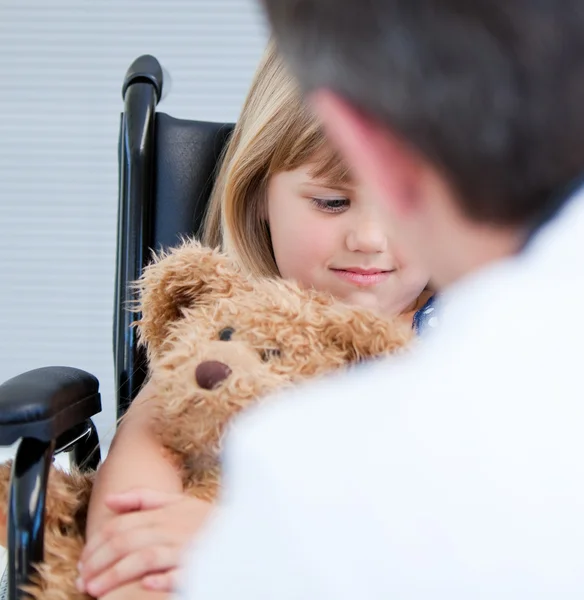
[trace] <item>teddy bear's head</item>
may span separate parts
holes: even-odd
[[[142,317],[138,323],[140,339],[147,346],[152,380],[164,410],[164,421],[182,420],[189,431],[188,440],[182,434],[169,445],[176,451],[216,446],[223,427],[234,413],[281,387],[374,357],[392,353],[404,346],[411,333],[396,323],[385,320],[368,311],[349,307],[333,299],[330,295],[302,289],[293,283],[282,280],[250,277],[244,274],[223,254],[203,247],[195,242],[187,242],[181,247],[157,259],[145,271],[140,283]]]

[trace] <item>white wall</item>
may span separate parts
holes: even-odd
[[[139,54],[150,53],[159,59],[172,76],[171,91],[158,108],[177,117],[211,120],[235,120],[254,69],[266,42],[266,29],[255,0],[0,0],[0,382],[30,368],[56,364],[71,365],[93,372],[100,379],[105,412],[96,419],[102,438],[111,435],[114,417],[113,396],[112,320],[117,196],[117,144],[122,80],[127,67]]]

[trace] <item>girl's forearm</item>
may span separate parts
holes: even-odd
[[[103,527],[115,513],[109,510],[105,503],[106,496],[110,494],[124,492],[141,487],[145,487],[168,492],[182,492],[182,482],[178,473],[165,454],[161,445],[152,433],[152,410],[147,401],[150,391],[147,385],[135,401],[126,418],[119,428],[106,459],[97,474],[89,506],[86,533],[86,539],[89,540],[92,534]]]

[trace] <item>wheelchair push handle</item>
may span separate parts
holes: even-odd
[[[151,83],[156,91],[156,104],[161,100],[163,91],[163,69],[159,62],[154,56],[148,55],[142,55],[135,60],[128,69],[125,76],[122,88],[122,96],[124,100],[128,89],[133,83]]]

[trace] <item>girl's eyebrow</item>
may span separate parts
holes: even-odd
[[[349,192],[353,190],[353,187],[349,181],[341,181],[337,178],[327,178],[328,177],[324,176],[319,177],[312,177],[312,182],[304,184],[308,186],[324,187],[330,189],[346,192]]]
[[[349,190],[354,188],[354,182],[348,170],[342,164],[335,160],[322,161],[315,163],[309,172],[309,175],[316,184],[331,188],[338,189]]]

